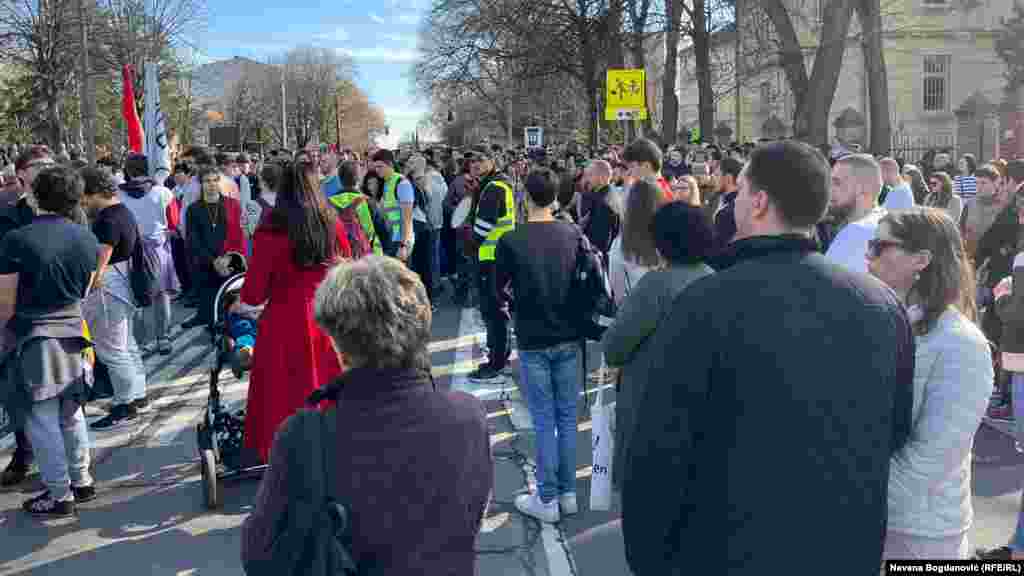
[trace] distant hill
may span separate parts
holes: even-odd
[[[192,84],[192,93],[198,103],[205,103],[220,102],[230,93],[232,88],[245,74],[247,69],[254,67],[265,68],[270,66],[248,58],[236,57],[230,59],[216,61],[197,67],[193,73]]]

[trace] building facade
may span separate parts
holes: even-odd
[[[1006,93],[1005,64],[993,48],[1012,5],[1006,0],[883,0],[883,54],[887,72],[892,144],[891,153],[915,161],[930,147],[975,153],[980,160],[1005,155],[1012,142],[1014,121],[1021,103]],[[753,141],[792,135],[794,100],[783,70],[777,63],[773,26],[754,0],[738,0],[737,23],[713,36],[711,53],[716,129],[712,139],[720,141]],[[838,84],[829,115],[830,142],[867,145],[872,128],[869,110],[867,69],[862,45],[863,35],[855,12],[847,39]],[[812,69],[827,0],[786,0],[803,49],[808,75]],[[692,48],[685,41],[681,47],[677,92],[681,133],[698,122],[698,93]],[[664,70],[664,38],[656,39],[648,53],[652,71]]]

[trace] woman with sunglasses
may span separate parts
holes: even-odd
[[[947,172],[938,171],[932,173],[928,178],[928,186],[930,191],[923,203],[926,206],[940,208],[947,212],[954,222],[960,222],[963,207],[963,203],[961,198],[953,193],[953,181]]]
[[[956,223],[943,211],[932,208],[918,208],[892,212],[880,221],[875,238],[868,242],[869,272],[890,286],[907,306],[916,338],[912,421],[915,425],[908,441],[892,456],[888,492],[888,520],[884,559],[962,559],[968,557],[968,532],[972,524],[971,453],[974,438],[992,393],[993,371],[988,341],[974,322],[976,315],[973,272]]]

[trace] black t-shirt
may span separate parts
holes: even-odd
[[[47,215],[36,217],[32,223],[7,233],[0,242],[0,275],[19,274],[17,293],[17,315],[24,317],[32,317],[62,309],[79,301],[85,297],[92,273],[96,270],[99,248],[96,237],[86,228],[60,217]]]
[[[525,350],[535,350],[550,347],[579,339],[578,330],[570,313],[574,308],[569,305],[572,276],[575,269],[579,232],[575,226],[559,221],[545,222],[528,222],[501,236],[496,249],[496,279],[499,292],[510,286],[515,300],[515,322],[518,346]]]
[[[111,265],[130,260],[138,238],[138,228],[134,215],[127,207],[119,203],[105,208],[98,213],[92,225],[92,230],[99,243],[114,247],[109,263]]]

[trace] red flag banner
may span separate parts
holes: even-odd
[[[122,71],[122,79],[123,85],[122,94],[122,114],[126,124],[129,147],[131,151],[138,154],[142,154],[145,139],[142,126],[137,111],[135,103],[134,86],[134,71],[130,65],[124,65]]]

